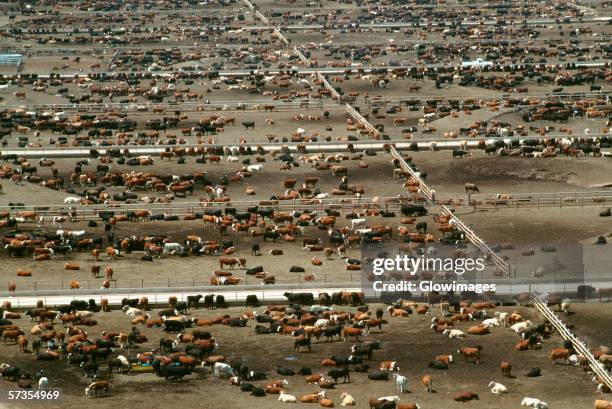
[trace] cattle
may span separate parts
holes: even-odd
[[[405,376],[397,374],[393,374],[394,383],[397,388],[398,392],[403,393],[407,392],[408,391],[407,386],[407,379]]]
[[[548,409],[548,404],[536,398],[532,398],[526,397],[521,401],[521,406],[531,407],[535,409]]]
[[[278,400],[285,403],[295,403],[297,402],[297,398],[295,396],[288,394],[281,390]]]
[[[337,383],[339,378],[343,378],[343,382],[349,381],[350,383],[350,376],[348,367],[343,367],[345,368],[334,368],[329,370],[327,374],[329,377],[333,379],[335,383]]]
[[[107,381],[99,381],[89,384],[85,389],[85,395],[90,398],[96,398],[100,396],[108,396],[110,392],[110,383]]]
[[[314,303],[314,295],[311,293],[293,293],[285,292],[282,296],[286,297],[289,302],[293,304],[308,305],[313,305]]]
[[[354,406],[356,405],[356,401],[355,400],[352,396],[347,393],[343,392],[340,397],[341,401],[340,405],[343,406]]]
[[[478,189],[477,185],[476,185],[472,183],[467,183],[464,185],[464,189],[466,193],[479,193],[479,189]]]
[[[297,336],[295,340],[294,341],[294,352],[299,352],[300,347],[307,347],[309,352],[312,352],[310,338],[306,338],[302,336],[298,337]]]
[[[503,376],[508,377],[512,376],[511,375],[512,366],[509,362],[501,360],[499,366]]]
[[[383,371],[398,371],[400,370],[399,365],[396,361],[384,361],[379,365],[379,369]]]
[[[481,347],[479,346],[477,347],[462,347],[458,349],[457,353],[459,353],[464,356],[464,357],[466,361],[470,360],[474,360],[476,364],[478,364],[480,359],[480,353]]]
[[[563,348],[559,348],[557,349],[553,349],[549,354],[549,359],[556,363],[556,361],[560,359],[567,360],[572,352],[568,349]]]
[[[368,379],[373,380],[387,380],[389,379],[389,375],[388,371],[384,370],[378,370],[372,372],[368,374]]]
[[[449,365],[445,363],[437,361],[431,361],[428,365],[428,367],[440,370],[445,370],[449,369]]]
[[[465,337],[465,333],[462,331],[454,329],[447,329],[443,331],[443,335],[447,335],[449,338],[454,339],[459,338],[463,338]]]
[[[612,408],[612,402],[611,402],[604,400],[598,399],[594,401],[594,409],[608,409]]]
[[[488,385],[489,389],[490,387],[490,392],[494,394],[503,394],[508,392],[508,391],[507,387],[502,384],[494,382],[490,382]]]
[[[475,393],[470,391],[465,391],[463,392],[459,392],[454,394],[452,399],[458,402],[466,402],[474,399],[479,400],[479,396]]]
[[[351,337],[354,337],[357,342],[358,340],[360,335],[363,335],[363,330],[356,328],[355,328],[346,327],[342,328],[342,336],[345,342],[346,341]]]
[[[216,362],[213,367],[213,370],[215,377],[220,378],[228,378],[235,375],[232,368],[230,365],[220,362]]]

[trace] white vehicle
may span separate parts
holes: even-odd
[[[487,61],[481,58],[477,58],[476,60],[470,61],[463,61],[462,63],[462,67],[474,67],[479,68],[486,67],[490,67],[494,65],[491,61]]]

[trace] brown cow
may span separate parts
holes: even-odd
[[[22,277],[31,277],[32,273],[31,270],[28,270],[19,268],[18,270],[17,268],[17,276]]]
[[[244,268],[246,264],[246,260],[245,258],[225,257],[220,257],[219,260],[219,265],[222,270],[225,265],[231,266],[229,267],[232,268],[236,265],[240,268]]]
[[[456,393],[453,397],[453,401],[454,400],[458,402],[466,402],[472,400],[479,400],[479,396],[475,393],[470,391],[463,391],[465,392],[460,392]]]
[[[350,337],[354,337],[357,342],[358,340],[360,335],[363,335],[363,331],[361,329],[357,328],[347,327],[342,328],[342,333],[344,341],[346,341]]]
[[[100,265],[96,263],[97,264],[92,265],[91,270],[92,276],[93,278],[97,278],[99,276],[100,270]]]
[[[570,355],[570,350],[568,349],[562,348],[558,348],[552,350],[549,355],[549,359],[556,363],[557,360],[560,359],[567,360]]]
[[[515,345],[515,350],[520,351],[528,350],[529,348],[529,340],[519,340]]]
[[[511,372],[512,366],[509,362],[502,360],[499,366],[503,376],[507,377],[511,377]]]
[[[480,363],[479,362],[480,356],[480,347],[462,347],[458,349],[457,353],[459,353],[463,355],[466,361],[471,360],[469,359],[474,359],[476,364]]]
[[[431,393],[433,392],[432,383],[432,379],[430,375],[423,375],[425,376],[421,377],[421,383],[424,385],[426,392]]]
[[[70,262],[68,262],[64,264],[64,269],[67,270],[80,270],[80,267],[78,263]]]
[[[17,340],[20,352],[27,352],[28,341],[26,337],[24,335],[20,335]]]
[[[490,332],[489,327],[484,325],[476,325],[478,326],[473,326],[468,328],[466,331],[468,334],[477,335],[482,335],[489,334]]]

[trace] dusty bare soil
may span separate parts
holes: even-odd
[[[417,402],[424,407],[439,408],[457,408],[465,406],[452,400],[453,393],[462,390],[471,390],[479,394],[480,400],[466,404],[474,408],[517,407],[524,396],[536,397],[549,403],[550,407],[566,409],[584,409],[592,407],[594,385],[590,382],[590,376],[573,367],[561,364],[553,365],[547,357],[550,349],[562,346],[561,340],[557,335],[545,340],[541,350],[517,352],[513,347],[519,338],[511,330],[498,328],[491,334],[479,337],[471,336],[462,341],[451,340],[439,334],[431,334],[429,327],[431,315],[420,316],[415,315],[402,319],[385,317],[389,322],[381,332],[373,332],[363,340],[381,340],[382,347],[367,364],[374,367],[384,360],[398,360],[401,374],[409,378],[409,393],[401,394],[401,402]],[[215,379],[209,372],[188,376],[184,381],[168,384],[151,374],[110,375],[104,364],[100,364],[101,379],[111,380],[112,393],[110,397],[87,401],[89,407],[108,407],[130,399],[130,403],[146,406],[157,405],[190,405],[197,401],[202,408],[267,408],[284,406],[273,395],[260,398],[252,397],[223,380]],[[293,368],[308,367],[315,373],[328,371],[318,363],[333,354],[346,354],[353,343],[339,341],[314,344],[312,352],[293,353],[291,337],[276,334],[254,336],[254,323],[250,321],[247,328],[234,328],[215,326],[208,328],[220,345],[218,352],[229,360],[238,359],[244,360],[250,368],[267,372],[268,380],[283,379],[274,372],[279,365]],[[91,381],[83,377],[80,370],[64,362],[50,363],[32,361],[29,354],[19,353],[16,345],[0,345],[4,360],[32,372],[42,367],[50,381],[50,387],[62,389],[62,402],[48,407],[82,407],[84,387]],[[340,393],[347,392],[354,396],[359,408],[367,407],[366,400],[370,397],[386,396],[398,394],[391,381],[369,381],[365,375],[351,372],[351,382],[338,385],[327,394],[338,406]],[[609,304],[577,305],[571,319],[578,331],[587,329],[600,335],[596,342],[604,343],[610,339],[609,322],[612,312]],[[121,312],[95,314],[100,326],[89,329],[89,337],[97,338],[101,330],[130,330],[129,321]],[[482,345],[482,362],[477,366],[456,356],[458,346]],[[298,396],[318,390],[316,385],[306,385],[302,376],[287,377],[289,384],[287,392]],[[446,371],[434,371],[426,365],[437,354],[453,354],[456,362]],[[130,354],[156,349],[161,335],[160,329],[141,328],[150,341]],[[501,397],[491,394],[487,389],[487,383],[492,380],[503,383],[508,387],[510,393]],[[189,311],[194,315],[204,318],[227,314],[234,316],[240,312],[239,307],[221,311]],[[417,380],[426,373],[432,374],[435,393],[427,395]],[[513,379],[503,378],[499,372],[498,365],[500,359],[508,360],[513,366]],[[541,320],[533,310],[520,308],[520,312],[526,318],[537,322]],[[539,378],[528,378],[524,375],[533,367],[540,367],[543,375]],[[0,381],[0,387],[3,391],[16,388],[10,381]],[[29,319],[22,319],[17,322],[25,329],[30,327]],[[457,327],[464,330],[471,324],[463,323]],[[254,382],[255,385],[265,385],[266,381]],[[595,315],[599,318],[594,321],[589,320]],[[135,390],[147,393],[133,394]]]

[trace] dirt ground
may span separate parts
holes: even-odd
[[[474,149],[471,156],[453,160],[451,152],[447,151],[411,153],[414,163],[427,173],[427,182],[438,192],[446,192],[465,195],[464,183],[473,183],[477,185],[481,194],[516,193],[538,192],[547,193],[554,192],[558,193],[580,191],[611,191],[608,185],[612,184],[612,160],[606,157],[570,158],[563,156],[552,158],[498,157],[487,156],[483,151]]]
[[[365,362],[373,368],[385,360],[397,360],[401,369],[400,373],[409,378],[409,393],[401,394],[401,402],[415,402],[430,408],[457,408],[465,406],[452,400],[452,393],[463,390],[470,390],[479,394],[480,400],[468,404],[472,408],[517,407],[524,396],[536,397],[547,402],[551,408],[576,409],[590,408],[595,397],[589,375],[567,365],[550,363],[547,356],[550,349],[562,346],[561,340],[557,335],[545,340],[541,350],[517,352],[512,347],[519,338],[508,329],[496,328],[492,334],[480,337],[470,336],[463,341],[451,340],[439,334],[431,334],[429,327],[431,315],[414,315],[407,318],[386,318],[389,322],[381,332],[373,331],[363,340],[380,340],[383,348],[374,352],[373,360]],[[111,380],[111,397],[87,401],[89,407],[107,407],[125,401],[128,394],[131,404],[146,406],[172,401],[174,405],[187,405],[198,400],[201,408],[212,409],[222,406],[228,408],[270,408],[283,406],[274,395],[261,398],[252,397],[223,380],[215,379],[209,372],[187,376],[184,381],[173,383],[171,387],[152,374],[110,375],[105,364],[100,364],[101,379]],[[282,366],[295,368],[308,367],[315,373],[329,370],[319,365],[320,360],[335,354],[347,354],[352,343],[339,341],[314,343],[312,352],[291,353],[292,338],[276,334],[253,336],[254,323],[250,321],[247,328],[231,328],[223,326],[214,326],[208,329],[219,344],[218,353],[225,355],[228,361],[236,359],[243,360],[251,368],[268,372],[268,381],[284,378],[275,373],[275,367]],[[84,387],[91,381],[83,377],[80,370],[65,363],[34,362],[29,355],[19,353],[16,346],[2,344],[0,348],[4,360],[32,372],[41,367],[49,379],[49,385],[62,391],[61,403],[46,406],[67,408],[82,407]],[[365,375],[351,372],[351,382],[327,391],[330,398],[338,405],[341,392],[349,392],[356,400],[358,409],[367,407],[366,400],[371,397],[397,395],[392,381],[369,381]],[[612,317],[611,304],[586,304],[576,306],[576,313],[569,318],[576,326],[578,332],[587,330],[599,335],[592,344],[610,342],[609,321]],[[98,338],[100,330],[130,330],[129,321],[121,312],[95,314],[100,326],[88,329],[90,338]],[[456,353],[458,346],[482,345],[482,362],[478,365],[464,362]],[[319,390],[315,385],[306,385],[301,376],[287,377],[289,384],[287,392],[297,396]],[[455,361],[448,371],[435,371],[427,367],[427,363],[439,354],[454,354]],[[143,326],[141,330],[150,341],[129,354],[155,349],[161,334],[159,329],[149,329]],[[509,388],[509,394],[500,397],[492,394],[487,390],[487,383],[492,380],[503,383]],[[237,315],[241,309],[232,308],[224,311],[189,311],[195,316],[207,318],[222,314]],[[498,371],[499,359],[508,360],[513,366],[513,378],[504,379]],[[435,393],[427,394],[417,380],[426,373],[432,374]],[[542,321],[532,309],[519,308],[519,312],[526,318],[537,322]],[[540,367],[543,373],[541,378],[528,378],[524,375],[531,367]],[[0,381],[0,390],[14,389],[16,385],[7,381]],[[30,325],[29,319],[22,319],[17,322],[25,328]],[[457,327],[464,330],[472,323],[463,323]],[[265,385],[266,381],[254,382],[255,385]],[[133,395],[133,390],[148,391]],[[598,321],[590,320],[596,314]],[[264,354],[268,359],[259,359]]]

